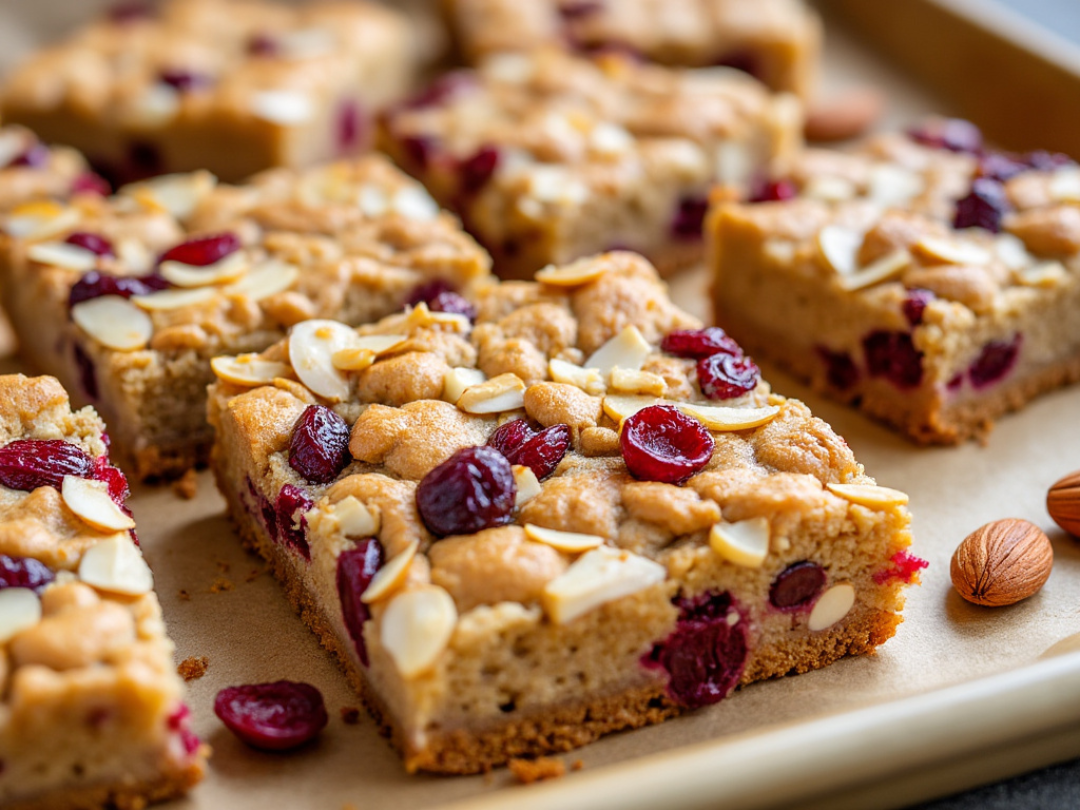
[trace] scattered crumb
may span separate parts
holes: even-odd
[[[197,474],[195,469],[188,469],[181,478],[173,482],[172,489],[176,496],[185,500],[191,500],[196,497],[198,484]]]
[[[566,772],[565,764],[560,760],[544,757],[533,759],[511,758],[508,763],[508,767],[516,779],[523,784],[530,784],[534,782],[564,776]]]
[[[574,761],[571,765],[571,771],[581,771],[584,767],[584,762],[580,759]]]
[[[255,580],[261,575],[262,571],[256,569],[252,569],[245,578],[245,582],[249,583]]]
[[[186,681],[194,680],[202,677],[207,672],[209,665],[209,659],[205,656],[197,657],[193,656],[187,658],[180,663],[177,668],[178,674]]]
[[[342,707],[340,710],[341,717],[344,723],[351,725],[355,725],[360,722],[361,714],[360,710],[355,707]]]
[[[232,565],[228,562],[218,560],[216,564],[219,570],[223,574],[229,574]]]
[[[224,577],[217,577],[210,587],[210,593],[218,593],[224,591],[231,591],[234,586],[231,580]]]
[[[191,598],[190,593],[186,590],[182,589],[178,591],[178,596],[179,600],[185,602],[190,601]]]

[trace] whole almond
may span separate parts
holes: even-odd
[[[1053,563],[1053,551],[1048,537],[1036,526],[1027,521],[1018,519],[1003,519],[986,524],[968,536],[957,548],[952,558],[950,573],[955,588],[966,601],[985,606],[1001,606],[1014,604],[1038,592],[1049,577]]]
[[[1080,537],[1080,471],[1076,471],[1060,479],[1049,490],[1047,496],[1047,508],[1051,517],[1062,529],[1076,537]]]
[[[853,88],[833,98],[816,102],[812,105],[807,116],[804,129],[806,138],[813,141],[832,141],[845,140],[859,136],[871,128],[880,116],[884,106],[884,100],[880,92],[871,88]]]

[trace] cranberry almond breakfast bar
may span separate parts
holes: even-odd
[[[171,175],[125,187],[115,198],[81,198],[3,221],[9,236],[0,236],[0,276],[4,301],[20,340],[21,353],[38,368],[59,377],[72,392],[95,404],[113,427],[119,453],[141,478],[179,473],[205,459],[213,436],[205,420],[206,385],[213,380],[212,357],[261,351],[283,337],[288,326],[311,317],[333,317],[358,325],[399,310],[412,295],[432,299],[433,308],[454,307],[454,292],[488,273],[488,257],[420,187],[378,155],[303,171],[273,169],[241,187],[217,186],[210,174]]]
[[[609,55],[590,61],[550,49],[526,54],[504,54],[488,58],[479,69],[442,76],[426,93],[389,111],[379,128],[383,146],[402,167],[419,178],[442,204],[458,212],[467,228],[492,254],[498,274],[526,279],[549,262],[558,264],[617,247],[643,252],[666,273],[702,258],[701,227],[710,190],[715,183],[741,190],[758,174],[782,171],[801,144],[801,110],[793,95],[770,95],[763,86],[741,73],[723,68],[678,70],[639,64],[623,56]]]
[[[978,131],[963,121],[940,121],[906,135],[880,135],[849,154],[809,150],[792,176],[773,182],[756,204],[718,204],[708,222],[717,321],[743,343],[826,392],[894,425],[919,442],[953,443],[986,433],[996,418],[1045,391],[1080,378],[1080,170],[1063,156],[1049,154],[1009,155],[984,149]]]
[[[9,809],[138,807],[181,794],[201,779],[207,749],[191,732],[180,679],[173,664],[173,647],[166,635],[150,572],[138,547],[133,522],[124,504],[129,489],[122,473],[110,464],[104,424],[90,408],[72,412],[65,392],[55,379],[0,376],[0,549],[0,804]]]
[[[302,617],[337,659],[412,770],[470,774],[520,756],[567,750],[613,731],[649,724],[724,699],[737,685],[825,666],[846,655],[867,654],[895,633],[906,586],[926,563],[911,556],[907,495],[874,484],[841,438],[799,402],[772,394],[753,363],[720,329],[706,329],[672,305],[652,266],[635,254],[616,252],[543,271],[536,282],[492,282],[475,289],[476,320],[417,308],[356,330],[326,319],[304,322],[258,359],[259,376],[235,377],[224,367],[210,395],[210,418],[217,432],[211,464],[243,541],[267,559]]]
[[[370,140],[373,110],[404,92],[412,76],[414,57],[409,25],[402,14],[373,3],[322,2],[296,8],[257,0],[169,0],[155,12],[152,5],[122,4],[110,15],[55,46],[42,50],[13,73],[0,95],[0,114],[6,122],[25,124],[48,141],[73,145],[119,182],[161,173],[205,169],[228,181],[238,181],[269,167],[306,165],[356,152]]]

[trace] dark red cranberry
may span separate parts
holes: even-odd
[[[668,693],[675,702],[687,708],[696,708],[718,702],[729,694],[739,682],[746,664],[749,649],[746,621],[734,605],[730,593],[706,592],[693,599],[677,598],[674,602],[681,610],[673,632],[642,659],[642,665],[648,668],[661,668],[669,674]]]
[[[55,574],[43,563],[36,559],[29,557],[11,556],[0,554],[0,589],[15,587],[32,589],[39,594],[55,579]]]
[[[702,359],[720,353],[741,357],[743,353],[741,347],[719,327],[710,327],[699,330],[676,330],[665,335],[660,344],[663,351],[681,358]]]
[[[280,52],[280,42],[275,36],[266,32],[259,32],[250,37],[247,44],[247,51],[250,55],[262,57],[276,57]]]
[[[421,172],[426,171],[433,162],[435,155],[438,150],[438,139],[433,136],[417,135],[402,136],[400,141],[407,167],[415,171]]]
[[[161,83],[168,85],[182,93],[195,91],[213,85],[213,79],[206,74],[183,69],[172,68],[162,70],[159,74],[158,78]]]
[[[718,353],[709,357],[698,360],[697,365],[698,382],[704,395],[710,399],[724,400],[735,398],[753,390],[760,380],[760,371],[754,362],[748,357],[738,357],[722,353]]]
[[[186,754],[192,755],[202,746],[200,741],[191,728],[191,713],[186,704],[180,704],[177,710],[170,715],[167,720],[167,726],[169,730],[179,735]]]
[[[153,14],[153,8],[151,4],[142,0],[123,0],[110,6],[106,13],[108,20],[118,24],[125,24],[151,18]]]
[[[489,145],[483,145],[471,156],[461,161],[458,168],[462,191],[468,194],[474,194],[481,190],[490,180],[497,168],[500,158],[500,153],[497,147]]]
[[[708,208],[708,200],[702,196],[685,196],[680,201],[671,222],[670,229],[672,236],[677,239],[687,240],[701,238],[705,218]]]
[[[35,143],[20,155],[13,160],[9,165],[11,166],[33,168],[41,168],[47,165],[49,161],[50,153],[47,147],[40,143]]]
[[[93,361],[83,348],[77,343],[72,343],[72,349],[73,357],[79,376],[80,387],[86,398],[92,402],[98,402],[100,395],[99,386],[96,375],[96,370]]]
[[[711,459],[715,444],[713,437],[702,423],[670,405],[654,405],[639,411],[626,419],[620,437],[622,455],[630,473],[639,479],[674,484],[680,484],[705,467]]]
[[[821,592],[827,579],[824,569],[816,563],[809,561],[801,561],[788,566],[774,580],[770,588],[770,603],[779,610],[792,611],[808,608]]]
[[[985,178],[977,178],[973,181],[969,194],[957,201],[953,226],[959,229],[971,227],[980,227],[995,233],[1000,231],[1002,218],[1010,207],[1003,185],[996,180]]]
[[[922,324],[925,310],[928,304],[937,297],[929,290],[916,288],[908,291],[904,300],[901,305],[902,312],[912,327]]]
[[[287,545],[293,548],[307,560],[310,560],[310,549],[306,538],[307,520],[305,513],[313,507],[313,502],[301,489],[291,484],[284,484],[277,497],[275,507],[278,537]]]
[[[955,393],[961,389],[964,381],[965,376],[963,372],[961,372],[954,375],[948,382],[946,386],[948,391]]]
[[[365,139],[365,116],[358,101],[354,99],[344,99],[338,106],[335,126],[337,151],[341,154],[347,154],[357,151],[362,145]]]
[[[94,470],[94,461],[77,446],[63,440],[31,440],[23,439],[14,441],[0,448],[0,484],[12,489],[30,491],[43,486],[50,486],[59,490],[65,476],[91,477]]]
[[[94,458],[94,468],[92,476],[96,480],[105,482],[108,488],[108,493],[111,498],[118,506],[125,508],[125,503],[130,494],[130,488],[125,475],[120,469],[110,464],[107,454]]]
[[[746,73],[753,77],[758,78],[762,77],[762,72],[760,60],[754,52],[747,50],[737,50],[722,55],[714,62],[714,66],[732,68]]]
[[[1003,183],[1015,176],[1027,171],[1030,167],[1023,157],[1003,152],[992,151],[984,154],[979,158],[977,173],[979,177],[988,178]]]
[[[410,294],[404,303],[408,306],[415,306],[423,302],[433,311],[465,315],[471,322],[475,322],[477,315],[475,307],[466,299],[455,291],[454,287],[442,278],[418,285]]]
[[[341,553],[338,558],[336,581],[337,589],[342,608],[343,621],[356,650],[359,659],[365,667],[370,663],[363,634],[363,625],[371,616],[369,606],[360,599],[384,561],[384,550],[376,538],[366,538],[359,541],[354,548]]]
[[[332,482],[351,460],[348,448],[351,428],[342,417],[326,406],[314,404],[305,409],[294,426],[289,445],[289,465],[309,483],[324,484]]]
[[[169,283],[164,278],[155,275],[141,276],[117,276],[95,270],[91,270],[83,275],[72,287],[69,293],[69,308],[83,301],[107,295],[117,295],[127,299],[135,295],[142,295],[169,287]]]
[[[1010,341],[993,341],[984,346],[978,358],[969,366],[968,377],[975,388],[983,388],[999,381],[1010,372],[1015,365],[1018,358],[1023,336],[1018,334]]]
[[[878,330],[867,335],[862,342],[869,374],[873,377],[884,377],[902,390],[916,387],[921,383],[923,375],[922,360],[922,353],[915,348],[911,335],[905,332]]]
[[[102,196],[108,196],[112,190],[110,185],[106,179],[94,172],[90,171],[86,171],[77,176],[73,181],[71,189],[72,193],[87,193],[96,194]]]
[[[559,3],[558,12],[564,20],[571,21],[580,19],[594,15],[603,10],[604,6],[603,0],[563,0]]]
[[[815,347],[816,352],[826,367],[826,380],[830,386],[840,391],[846,391],[852,388],[857,384],[860,377],[860,372],[850,353],[843,351],[836,352],[820,345]]]
[[[515,504],[516,487],[510,464],[502,454],[493,448],[485,446],[463,448],[432,470],[421,481],[416,492],[417,504],[422,519],[430,531],[439,537],[461,534],[470,534],[510,522]]]
[[[91,252],[98,256],[105,257],[114,257],[115,253],[111,242],[106,238],[97,234],[86,232],[74,232],[67,237],[64,241],[69,244],[75,245]]]
[[[913,582],[920,571],[928,567],[929,562],[911,554],[906,550],[902,550],[891,556],[892,567],[873,573],[873,581],[881,586],[892,580],[898,580],[909,584]]]
[[[160,256],[159,263],[166,261],[173,261],[193,266],[206,266],[211,265],[241,249],[241,241],[235,234],[227,232],[219,234],[195,238],[184,242],[171,248]]]
[[[951,118],[949,119],[936,119],[909,130],[907,135],[917,142],[930,147],[962,153],[978,154],[982,151],[983,139],[981,132],[974,124],[962,119]]]
[[[774,180],[760,178],[753,184],[747,202],[756,203],[791,200],[798,195],[798,189],[792,181],[784,179]]]
[[[228,687],[218,692],[214,704],[214,712],[231,731],[247,744],[263,750],[280,751],[293,749],[314,739],[327,724],[328,717],[320,690],[308,684],[283,680],[275,682]]]
[[[562,424],[554,425],[535,433],[524,419],[510,421],[498,428],[488,440],[488,445],[498,450],[511,465],[520,465],[529,467],[540,481],[552,474],[565,455],[570,444],[571,431],[568,425]]]

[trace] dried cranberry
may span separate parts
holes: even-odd
[[[822,591],[826,581],[826,573],[819,564],[809,561],[800,561],[785,568],[774,580],[770,588],[770,603],[778,609],[788,611],[798,610],[808,607]]]
[[[961,389],[964,381],[965,376],[963,372],[959,372],[950,379],[946,385],[948,391],[955,393]]]
[[[365,667],[370,663],[363,635],[363,625],[371,616],[369,606],[360,599],[384,561],[384,550],[376,538],[366,538],[359,541],[354,548],[341,553],[338,558],[336,581],[337,589],[342,608],[343,621],[356,650],[359,659]]]
[[[212,84],[213,80],[209,75],[189,70],[172,68],[162,70],[159,74],[158,78],[161,83],[168,85],[182,93],[198,90]]]
[[[420,303],[429,303],[439,295],[445,292],[456,292],[454,286],[444,279],[436,279],[431,281],[422,283],[414,288],[405,300],[406,306],[415,306]]]
[[[748,198],[748,203],[756,203],[791,200],[797,196],[798,190],[796,186],[792,181],[784,179],[774,180],[759,178],[752,186]]]
[[[408,306],[415,306],[423,302],[433,311],[465,315],[471,322],[475,322],[477,312],[474,306],[466,299],[455,291],[454,287],[442,278],[418,285],[410,294],[404,303]]]
[[[278,55],[280,51],[280,44],[278,39],[274,35],[264,32],[254,33],[248,40],[247,45],[247,52],[253,56],[268,57],[273,57]]]
[[[908,131],[908,135],[917,142],[930,147],[961,153],[978,154],[982,151],[983,141],[981,131],[973,124],[965,120],[952,118],[953,119],[934,119]]]
[[[911,554],[906,550],[901,550],[892,556],[891,561],[893,565],[890,568],[873,573],[873,579],[875,583],[882,585],[896,579],[909,584],[913,582],[919,571],[929,567],[929,562]]]
[[[185,753],[192,755],[200,748],[201,744],[199,739],[191,729],[191,713],[186,704],[182,704],[168,717],[167,724],[169,730],[179,734]]]
[[[901,305],[902,311],[912,328],[922,323],[925,310],[928,304],[937,296],[930,290],[916,288],[908,291],[904,300]]]
[[[973,181],[969,194],[957,201],[954,222],[954,228],[980,227],[996,233],[1000,231],[1002,218],[1010,207],[1003,185],[996,180],[988,178],[977,178]]]
[[[698,360],[697,367],[698,382],[704,395],[710,399],[726,400],[740,396],[753,390],[760,380],[760,371],[754,362],[748,357],[738,357],[722,353],[718,353],[706,358]]]
[[[98,256],[107,257],[114,257],[115,253],[111,242],[106,238],[97,234],[86,232],[74,232],[67,237],[64,241],[69,244],[75,245],[91,252]]]
[[[419,512],[426,526],[437,536],[473,533],[510,522],[515,503],[516,487],[510,464],[502,454],[493,448],[485,446],[463,448],[428,473],[420,482],[416,495]]]
[[[741,357],[743,353],[741,347],[719,327],[710,327],[699,330],[676,330],[665,335],[660,344],[663,351],[681,358],[702,359],[720,353]]]
[[[169,284],[163,277],[154,275],[142,276],[117,276],[95,270],[91,270],[83,275],[72,287],[69,292],[69,308],[81,302],[106,295],[116,295],[126,299],[136,295],[143,295],[154,291],[168,288]]]
[[[13,160],[9,165],[12,166],[34,168],[41,168],[47,165],[49,161],[50,153],[47,147],[40,143],[35,143],[20,155]]]
[[[708,200],[702,196],[691,195],[681,198],[671,222],[670,229],[673,238],[684,240],[701,238],[705,218],[708,208]]]
[[[1072,165],[1076,162],[1067,155],[1059,153],[1052,153],[1040,150],[1029,153],[1023,157],[1029,168],[1039,171],[1053,171],[1064,166]]]
[[[96,194],[102,196],[108,196],[111,192],[111,187],[107,180],[95,172],[87,171],[77,176],[72,183],[71,190],[73,194],[82,193],[87,193]]]
[[[1017,361],[1023,337],[1018,333],[1011,341],[993,341],[984,346],[978,358],[969,366],[968,376],[973,386],[978,389],[985,387],[999,381],[1011,371]]]
[[[346,154],[357,151],[363,143],[365,136],[365,117],[359,102],[354,99],[344,99],[338,106],[336,118],[336,145],[339,153]]]
[[[160,256],[159,263],[166,261],[173,261],[199,267],[212,265],[237,251],[241,248],[241,242],[234,233],[224,233],[196,238],[184,242],[171,248]]]
[[[314,404],[305,409],[294,426],[289,445],[289,465],[310,483],[323,484],[331,482],[347,465],[351,459],[348,448],[350,435],[349,425],[341,416],[326,406]]]
[[[125,24],[150,18],[153,14],[153,8],[150,3],[139,0],[126,0],[112,5],[106,13],[109,20],[118,24]]]
[[[433,162],[438,146],[438,139],[433,136],[403,136],[400,141],[406,164],[414,170],[421,172],[426,171]]]
[[[473,194],[481,190],[489,181],[496,170],[500,159],[500,153],[497,147],[489,145],[483,145],[471,156],[461,161],[458,168],[462,190],[468,194]]]
[[[763,75],[760,60],[754,52],[747,50],[739,50],[726,53],[717,58],[713,64],[718,67],[726,67],[742,71],[757,79]]]
[[[50,486],[59,490],[65,476],[91,477],[94,469],[94,461],[77,446],[63,440],[23,440],[14,441],[0,448],[0,484],[12,489],[30,491],[43,486]]]
[[[869,374],[873,377],[884,377],[902,390],[916,387],[921,383],[923,375],[922,360],[923,354],[915,348],[911,335],[905,332],[878,330],[867,335],[862,341]]]
[[[93,478],[106,483],[109,495],[116,504],[123,508],[126,501],[130,494],[130,488],[125,475],[120,469],[109,464],[108,456],[102,455],[94,460]]]
[[[1024,158],[1003,152],[992,151],[986,153],[980,157],[977,170],[977,175],[984,178],[988,178],[1002,183],[1017,175],[1027,171],[1030,167]]]
[[[554,471],[565,455],[571,441],[571,431],[568,425],[562,424],[554,425],[535,433],[524,419],[510,421],[498,428],[489,439],[488,445],[498,450],[511,465],[520,465],[529,467],[539,480],[543,480]]]
[[[674,484],[680,484],[705,467],[711,459],[715,444],[713,437],[702,423],[670,405],[654,405],[637,412],[625,420],[620,438],[622,455],[630,473],[639,479]]]
[[[580,19],[589,16],[593,15],[603,10],[605,3],[601,0],[563,0],[559,3],[558,12],[563,19],[569,21]]]
[[[15,587],[32,589],[39,594],[55,579],[55,574],[43,563],[31,557],[11,556],[0,554],[0,589]]]
[[[308,684],[283,680],[275,682],[228,687],[218,692],[214,704],[214,712],[231,731],[244,742],[256,748],[275,751],[290,750],[310,741],[327,725],[328,717],[320,690]]]
[[[684,707],[695,708],[716,703],[728,695],[738,683],[744,670],[749,650],[746,622],[734,604],[729,592],[718,593],[706,592],[693,599],[677,598],[674,602],[681,610],[674,631],[663,641],[655,645],[641,663],[648,668],[661,668],[669,674],[667,690],[673,700]]]
[[[283,543],[293,548],[307,560],[310,560],[310,550],[306,537],[307,520],[305,513],[313,507],[313,502],[300,488],[290,484],[284,484],[277,497],[275,507],[278,535]]]
[[[835,352],[823,346],[816,346],[815,351],[822,360],[826,368],[826,379],[829,385],[840,391],[845,391],[854,387],[859,382],[860,372],[850,353],[843,351]]]

